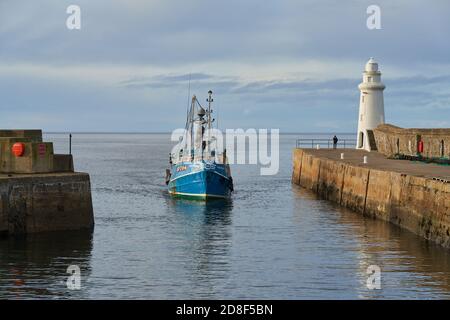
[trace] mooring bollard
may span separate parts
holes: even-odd
[[[341,153],[340,156],[341,160],[345,159],[344,158],[344,153]]]
[[[368,158],[369,157],[365,156],[363,158],[363,163],[366,164],[368,163]]]

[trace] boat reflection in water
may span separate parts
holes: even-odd
[[[56,232],[16,237],[0,238],[0,296],[4,299],[18,299],[39,298],[43,299],[63,297],[83,298],[83,290],[70,290],[67,286],[67,281],[70,276],[66,269],[71,265],[78,265],[84,282],[90,274],[90,263],[92,247],[92,230],[86,231]]]
[[[214,284],[218,280],[226,278],[229,274],[232,262],[231,260],[232,232],[231,228],[233,203],[231,199],[216,199],[205,202],[194,200],[167,198],[168,206],[173,213],[174,230],[177,234],[177,243],[184,247],[184,254],[189,255],[190,258],[183,257],[185,270],[190,276],[192,283],[198,284],[192,287],[192,291],[186,294],[201,298],[207,298],[215,295],[218,291],[214,289]]]

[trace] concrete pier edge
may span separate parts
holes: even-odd
[[[368,165],[360,164],[350,163],[346,160],[334,159],[323,155],[326,150],[320,152],[313,150],[296,148],[293,152],[293,167],[292,182],[317,193],[320,197],[334,202],[364,215],[388,221],[427,239],[448,248],[450,247],[450,183],[444,179],[435,179],[431,177],[411,174],[395,170],[381,169],[370,165],[370,157]],[[337,152],[349,152],[341,150]]]
[[[32,174],[10,175],[0,175],[0,235],[19,235],[42,232],[93,229],[94,225],[94,220],[91,193],[90,178],[87,173],[69,172],[62,173]]]
[[[41,129],[25,130],[11,130],[0,130],[0,235],[20,235],[43,232],[88,229],[92,229],[94,225],[94,218],[89,173],[74,172],[73,154],[54,154],[53,142],[44,142]]]

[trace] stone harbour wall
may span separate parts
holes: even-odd
[[[0,234],[11,235],[33,233],[48,231],[76,230],[93,228],[94,221],[89,174],[84,173],[53,173],[49,174],[17,175],[0,175]]]
[[[406,155],[417,155],[418,151],[418,141],[422,140],[424,145],[424,149],[422,156],[429,158],[438,158],[442,157],[446,158],[450,158],[450,129],[405,129],[384,123],[373,130],[376,144],[378,151],[388,156],[391,156],[398,153]]]
[[[367,166],[359,166],[342,161],[318,157],[303,149],[294,149],[292,182],[315,192],[321,197],[339,204],[367,216],[381,219],[390,222],[446,247],[450,247],[450,183],[443,181],[391,171],[371,168]]]

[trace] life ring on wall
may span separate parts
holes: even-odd
[[[25,145],[24,143],[16,142],[18,143],[14,143],[12,147],[12,152],[16,157],[20,157],[24,155],[25,149]]]

